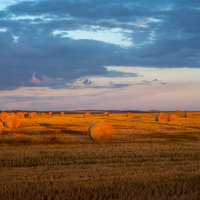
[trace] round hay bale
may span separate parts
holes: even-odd
[[[0,121],[0,133],[2,133],[4,129],[3,123]]]
[[[40,115],[42,118],[46,118],[47,116],[47,114],[45,113],[41,113],[41,115]]]
[[[21,112],[19,112],[16,114],[19,118],[23,119],[25,117],[25,113]]]
[[[93,115],[89,112],[86,112],[84,115],[85,118],[91,117]]]
[[[48,112],[48,115],[51,116],[52,116],[53,113],[52,112]]]
[[[65,113],[64,112],[60,112],[60,116],[63,117],[65,116]]]
[[[6,119],[5,124],[8,128],[19,128],[21,125],[21,121],[19,117],[15,115],[11,115]]]
[[[107,117],[109,116],[109,112],[104,112],[104,116],[108,116]]]
[[[183,113],[182,110],[178,109],[177,109],[175,113],[178,117],[183,117]]]
[[[178,117],[174,114],[172,114],[168,116],[168,121],[174,123],[178,121]]]
[[[132,117],[134,116],[133,113],[129,112],[127,113],[127,117],[131,118]]]
[[[192,117],[192,113],[186,112],[185,115],[186,118],[191,118]]]
[[[100,120],[102,121],[98,121],[92,124],[89,128],[89,134],[90,138],[94,141],[98,141],[111,140],[113,138],[114,134],[114,129],[108,122],[104,121]]]
[[[38,117],[38,113],[37,112],[33,112],[29,114],[29,118],[33,119],[37,119]]]
[[[8,117],[10,115],[6,112],[1,112],[0,115],[0,119],[3,123]]]
[[[165,113],[161,113],[163,112],[159,113],[156,117],[156,121],[158,122],[162,122],[161,123],[167,122],[167,114]]]

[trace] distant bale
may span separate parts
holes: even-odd
[[[177,115],[173,114],[172,114],[168,116],[168,121],[174,123],[178,121],[178,119]]]
[[[113,138],[114,134],[114,129],[108,122],[104,121],[100,120],[102,121],[98,121],[92,124],[89,128],[89,134],[90,138],[94,141],[98,141],[111,140]]]
[[[192,113],[186,112],[184,116],[187,118],[191,118],[192,117]]]
[[[9,115],[16,115],[16,113],[14,112],[10,112]]]
[[[161,123],[167,122],[167,116],[169,116],[165,113],[161,113],[163,112],[159,113],[156,117],[156,121],[158,122],[162,122]]]
[[[51,116],[52,116],[53,113],[52,112],[48,112],[48,115]]]
[[[8,117],[10,115],[6,112],[1,112],[0,115],[0,120],[4,122]]]
[[[6,119],[5,123],[5,127],[6,126],[9,128],[19,128],[21,125],[21,121],[19,117],[15,115],[8,115],[10,116]]]
[[[177,109],[175,113],[178,117],[182,117],[183,115],[183,114],[182,110],[178,109]]]
[[[60,112],[60,116],[63,117],[65,116],[65,113],[64,112]]]
[[[0,121],[0,133],[2,133],[4,129],[3,123]]]
[[[42,118],[46,118],[47,116],[47,114],[45,113],[41,113],[41,115],[40,115]]]
[[[89,112],[86,112],[84,115],[85,118],[91,117],[93,115]]]
[[[33,112],[29,114],[29,118],[33,119],[37,119],[38,117],[38,113],[37,112]]]
[[[127,114],[127,118],[128,117],[130,118],[134,116],[134,114],[130,112],[128,112]]]
[[[17,116],[22,119],[25,118],[25,113],[21,112],[19,112],[15,114],[17,115]]]
[[[107,117],[109,116],[109,112],[104,112],[104,116],[108,116]]]

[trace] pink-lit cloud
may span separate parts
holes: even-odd
[[[41,84],[41,80],[40,79],[36,77],[36,73],[34,73],[31,78],[29,82],[34,85],[40,85]]]
[[[150,69],[137,67],[135,68],[120,68],[117,70],[122,70],[136,72],[143,75],[143,76],[123,78],[123,81],[132,83],[129,86],[120,88],[100,87],[97,88],[93,87],[79,87],[74,89],[70,88],[55,89],[48,87],[22,87],[15,90],[5,91],[0,91],[0,109],[18,109],[49,110],[64,110],[87,109],[113,109],[120,110],[124,109],[143,110],[175,110],[178,108],[185,110],[200,110],[200,77],[200,69],[177,68],[175,69],[156,69],[154,68]],[[118,81],[114,78],[104,77],[105,78],[95,77],[87,77],[94,83],[99,85],[99,86],[107,84],[109,80],[114,81]],[[39,82],[50,81],[47,77],[42,77]],[[141,84],[141,80],[151,81],[151,84]],[[120,78],[117,83],[120,83]],[[168,84],[161,84],[166,82]]]

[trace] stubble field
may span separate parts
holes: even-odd
[[[32,199],[67,199],[71,200],[76,199],[144,199],[149,199],[200,200],[200,113],[193,113],[191,118],[180,117],[176,123],[164,122],[166,123],[159,123],[155,121],[156,113],[148,113],[146,114],[134,114],[133,117],[127,117],[126,114],[111,114],[107,117],[100,114],[95,114],[85,119],[82,114],[67,114],[62,117],[58,115],[54,115],[50,117],[33,119],[26,118],[22,119],[22,126],[17,129],[6,129],[4,133],[0,135],[0,199],[4,200],[15,199],[31,200]],[[108,121],[115,128],[115,136],[112,141],[96,143],[90,140],[87,132],[90,124],[101,119]]]

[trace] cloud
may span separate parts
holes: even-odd
[[[149,1],[145,0],[135,1],[129,0],[119,1],[121,0],[109,1],[104,0],[98,1],[91,0],[81,1],[83,0],[72,1],[60,0],[59,2],[54,0],[30,1],[1,1],[0,6],[0,43],[1,47],[0,52],[0,67],[2,76],[0,79],[0,90],[15,89],[20,87],[37,85],[41,87],[48,86],[54,88],[65,88],[67,83],[69,84],[82,77],[98,76],[107,77],[125,77],[130,75],[114,71],[108,71],[104,66],[135,66],[164,68],[169,67],[180,67],[199,68],[200,30],[200,24],[199,20],[200,15],[199,4],[197,0],[185,0],[181,1],[169,0],[164,2],[156,0]],[[116,83],[120,85],[124,83]],[[32,77],[35,72],[35,77]]]
[[[144,75],[142,76],[134,77],[130,77],[133,84],[123,87],[129,80],[127,76],[126,82],[120,83],[120,80],[114,79],[110,84],[116,85],[112,87],[97,87],[90,87],[64,88],[55,89],[48,87],[21,87],[17,89],[8,91],[0,91],[0,109],[21,109],[44,110],[60,110],[89,109],[116,109],[151,110],[149,109],[160,110],[175,110],[179,108],[183,110],[199,110],[200,88],[200,81],[199,77],[200,69],[188,68],[175,68],[170,71],[170,69],[161,69],[155,68],[151,69],[142,67],[120,67],[119,71],[123,70],[127,72],[135,71]],[[90,77],[82,79],[82,82],[93,83],[107,83],[105,79],[103,80],[99,78],[95,80],[95,77]],[[157,81],[152,81],[157,77]],[[112,66],[112,68],[117,68],[116,66]],[[151,83],[146,83],[147,80]],[[161,84],[167,82],[167,84]]]
[[[66,31],[62,30],[55,30],[53,31],[53,35],[62,37],[63,38],[69,38],[77,40],[84,40],[82,39],[89,40],[94,40],[112,44],[117,45],[118,45],[123,48],[126,48],[134,46],[132,39],[128,36],[133,32],[130,30],[123,29],[117,28],[111,28],[109,29],[104,27],[96,26],[93,26],[89,27],[83,27],[82,29],[74,30],[70,30]]]
[[[30,78],[30,83],[34,85],[40,85],[41,84],[41,80],[36,77],[36,73],[35,72],[32,76],[31,80]]]
[[[7,32],[7,28],[0,28],[0,32],[4,32],[2,33]]]

